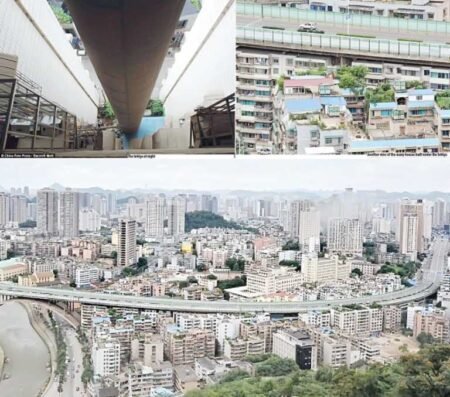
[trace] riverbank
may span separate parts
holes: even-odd
[[[36,319],[32,309],[29,303],[18,301],[18,302],[26,311],[31,325],[34,330],[43,342],[47,348],[48,352],[50,356],[50,374],[43,389],[40,394],[40,396],[45,396],[48,392],[52,384],[52,379],[53,379],[56,367],[57,354],[57,350],[54,342],[53,335],[49,329],[40,320]]]
[[[3,377],[8,376],[0,382],[0,396],[29,397],[35,397],[39,396],[45,388],[47,379],[49,378],[49,369],[48,365],[50,358],[47,346],[32,326],[26,309],[17,302],[12,301],[5,304],[0,307],[0,341],[6,361],[3,367]]]

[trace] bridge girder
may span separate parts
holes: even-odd
[[[126,133],[133,133],[138,130],[144,112],[157,79],[185,2],[184,0],[65,0],[85,46],[88,55],[94,67],[118,119],[122,131]]]

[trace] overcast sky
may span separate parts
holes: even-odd
[[[272,157],[257,156],[236,158],[225,156],[165,156],[154,159],[66,159],[0,160],[0,186],[4,188],[27,186],[34,188],[40,188],[57,183],[76,188],[99,187],[107,189],[158,188],[165,189],[219,190],[240,189],[266,191],[289,190],[339,190],[349,186],[359,190],[374,190],[424,192],[435,191],[450,192],[450,158],[437,157],[433,158],[408,157],[402,158],[326,158]]]

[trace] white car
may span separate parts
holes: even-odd
[[[301,29],[316,29],[316,25],[313,23],[308,23],[310,22],[303,24],[302,24],[298,27]]]

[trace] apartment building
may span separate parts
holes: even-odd
[[[317,347],[309,336],[309,334],[302,330],[279,330],[273,334],[273,348],[272,353],[282,358],[292,359],[296,362],[300,369],[305,370],[315,370],[317,367]]]
[[[443,151],[450,152],[450,110],[442,109],[436,104],[435,113],[434,127],[441,144]]]
[[[205,357],[214,357],[215,353],[215,336],[213,332],[208,330],[195,329],[191,329],[187,331],[182,331],[174,327],[170,327],[167,331],[165,345],[166,351],[166,355],[171,363],[175,366],[178,365],[193,364],[196,358]]]
[[[147,236],[154,238],[159,238],[163,237],[164,233],[164,222],[166,214],[166,202],[165,197],[161,196],[154,196],[149,198],[146,202],[146,214],[145,231]],[[178,202],[176,202],[174,207],[172,205],[172,227],[174,226],[178,227],[183,225],[177,224],[178,216]]]
[[[77,267],[75,271],[75,275],[74,279],[77,286],[77,288],[83,288],[90,287],[92,283],[96,282],[100,279],[101,273],[100,269],[96,267],[90,266],[85,266],[81,267]]]
[[[46,188],[47,189],[42,189],[37,192],[37,226],[38,230],[44,233],[51,235],[58,235],[58,216],[59,196],[58,192],[52,189]]]
[[[384,306],[383,309],[383,332],[392,332],[394,333],[400,331],[401,325],[402,309],[396,306]]]
[[[109,376],[118,376],[120,372],[121,345],[119,341],[111,340],[103,340],[98,341],[94,341],[92,348],[92,360],[93,366],[94,378]]]
[[[257,337],[253,336],[246,339],[239,338],[233,339],[225,339],[224,346],[224,356],[229,359],[234,361],[243,359],[249,355],[257,355],[265,353],[265,343],[264,339]]]
[[[271,56],[263,53],[250,53],[239,51],[237,53],[237,85],[236,89],[237,101],[236,128],[239,146],[241,153],[254,153],[263,150],[267,150],[271,154],[272,146],[273,99],[272,101],[273,90],[277,77],[272,72],[272,63]]]
[[[80,201],[78,192],[73,191],[70,189],[68,189],[60,194],[60,219],[61,237],[71,238],[79,236],[79,201]]]
[[[391,102],[384,102],[370,103],[367,128],[369,135],[376,139],[394,137],[432,138],[437,136],[434,130],[435,114],[435,92],[431,89],[412,89],[407,91],[397,91],[395,94],[395,101]]]
[[[299,288],[303,284],[304,280],[303,275],[292,268],[286,267],[278,267],[280,268],[261,269],[247,274],[247,290],[251,293],[258,293],[264,295],[269,295],[281,291],[288,292],[292,292]]]
[[[446,316],[445,311],[440,310],[436,310],[430,311],[421,310],[416,312],[414,316],[413,331],[413,336],[416,337],[421,333],[425,333],[430,335],[437,341],[441,343],[446,343],[450,342],[450,319]]]
[[[412,260],[416,259],[418,253],[423,252],[424,248],[425,222],[424,204],[423,200],[413,200],[403,199],[399,206],[397,222],[398,223],[397,232],[397,238],[400,243],[400,253],[409,256]]]
[[[133,265],[136,261],[136,221],[129,219],[123,219],[119,220],[118,233],[118,243],[117,262],[118,266],[128,266]]]
[[[330,258],[318,258],[318,254],[310,254],[302,257],[302,267],[301,272],[304,276],[304,281],[310,283],[325,283],[349,278],[351,270],[351,265],[350,261],[340,262],[338,256],[333,256]]]
[[[172,236],[179,236],[185,233],[185,224],[186,204],[186,200],[182,197],[179,196],[174,198],[169,202],[167,210],[168,214],[168,234]]]
[[[265,52],[237,50],[237,57],[237,131],[237,136],[240,153],[261,153],[265,154],[278,152],[283,144],[281,133],[281,128],[277,123],[273,124],[275,113],[275,96],[278,86],[278,79],[282,76],[294,76],[299,72],[310,69],[323,68],[331,63],[330,59],[322,59],[318,57],[305,57],[283,54],[272,54]]]
[[[321,348],[322,352],[322,358],[321,362],[323,365],[335,368],[343,366],[347,367],[351,365],[352,359],[352,347],[351,343],[348,339],[340,337],[333,335],[324,335],[322,338],[322,344]]]
[[[153,390],[160,388],[170,390],[174,390],[174,373],[172,365],[168,362],[163,362],[149,366],[141,365],[143,364],[138,362],[129,364],[126,371],[120,374],[119,380],[120,384],[120,395],[138,397],[146,397],[150,396]]]
[[[403,19],[429,20],[440,21],[448,21],[450,16],[450,6],[447,1],[443,0],[434,1],[424,0],[409,0],[405,1],[393,0],[389,0],[381,2],[376,2],[368,0],[353,0],[350,2],[343,0],[327,0],[319,2],[298,0],[292,0],[281,3],[286,6],[299,8],[305,10],[356,14],[378,17],[387,17]]]
[[[328,226],[327,245],[329,252],[334,253],[361,255],[363,246],[362,233],[362,229],[360,221],[357,219],[335,218],[329,220]]]
[[[383,329],[383,312],[381,308],[373,308],[356,305],[344,306],[332,309],[331,312],[332,326],[336,328],[340,331],[348,335],[368,335],[381,332]]]

